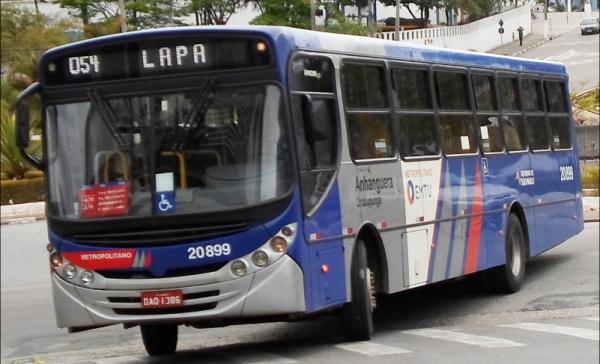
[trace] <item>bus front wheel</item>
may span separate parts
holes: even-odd
[[[508,220],[505,243],[506,260],[506,264],[502,266],[490,271],[491,284],[496,291],[503,293],[513,293],[519,290],[523,282],[525,275],[526,249],[525,242],[525,238],[519,218],[514,214],[510,214]]]
[[[176,350],[178,338],[178,325],[141,325],[140,327],[143,343],[146,350],[150,356],[161,355],[166,355],[173,354]]]
[[[344,332],[347,339],[355,341],[362,340],[369,340],[374,329],[372,315],[374,307],[374,298],[373,272],[368,266],[367,251],[363,241],[357,240],[353,255],[351,270],[351,278],[352,300],[343,307]]]

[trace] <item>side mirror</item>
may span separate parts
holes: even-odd
[[[31,164],[36,168],[40,170],[44,170],[44,166],[42,162],[28,153],[26,149],[29,145],[30,118],[29,117],[29,108],[25,101],[32,95],[38,91],[39,87],[39,83],[35,82],[23,91],[21,93],[17,98],[16,105],[16,138],[17,145],[22,156]]]
[[[16,130],[17,146],[20,148],[28,148],[30,139],[29,133],[30,127],[29,108],[27,104],[20,104],[17,109],[16,120],[17,124],[16,126]]]

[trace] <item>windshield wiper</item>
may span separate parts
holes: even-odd
[[[191,137],[197,133],[202,123],[201,121],[197,121],[196,126],[193,131],[189,130],[191,128],[192,124],[198,115],[203,115],[206,111],[210,102],[210,97],[214,87],[215,79],[211,78],[206,81],[203,89],[199,92],[200,96],[196,99],[188,116],[183,124],[177,128],[174,138],[174,142],[173,149],[176,150],[187,144]]]
[[[93,89],[88,89],[88,95],[91,101],[93,106],[97,109],[100,115],[100,118],[113,136],[119,146],[120,150],[129,150],[129,143],[123,140],[123,139],[118,131],[115,126],[117,118],[112,111],[106,104],[104,100],[100,97],[97,91]]]

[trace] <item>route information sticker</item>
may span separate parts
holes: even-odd
[[[80,217],[87,218],[127,215],[130,207],[130,185],[127,181],[109,184],[100,184],[92,186],[86,186],[82,187],[79,193]]]

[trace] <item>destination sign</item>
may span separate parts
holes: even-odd
[[[261,39],[227,38],[189,36],[182,37],[152,40],[129,41],[118,44],[93,46],[65,52],[59,55],[43,56],[41,63],[43,84],[51,86],[145,77],[182,73],[189,73],[218,70],[229,70],[268,66],[270,62],[270,50],[265,41]]]

